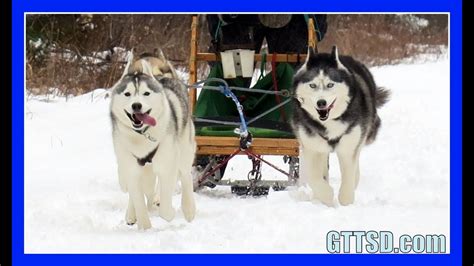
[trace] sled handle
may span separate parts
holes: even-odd
[[[192,15],[191,34],[191,38],[190,43],[191,45],[189,67],[189,84],[194,84],[197,80],[197,62],[198,40],[198,15]],[[189,103],[191,114],[193,114],[196,101],[196,90],[189,90]]]
[[[307,25],[308,27],[308,47],[314,48],[312,49],[315,51],[317,51],[317,43],[316,32],[313,18],[309,18],[308,21]]]

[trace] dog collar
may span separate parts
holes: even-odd
[[[136,130],[134,129],[135,132],[142,135],[149,140],[153,142],[156,142],[157,140],[151,136],[149,136],[151,135],[145,132],[151,127],[149,126],[146,127],[142,130]]]
[[[136,133],[140,134],[144,134],[150,127],[151,126],[146,126],[143,130],[139,130],[133,129]]]

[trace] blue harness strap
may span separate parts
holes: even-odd
[[[221,91],[227,98],[231,98],[235,104],[237,108],[241,122],[239,129],[237,133],[242,137],[246,137],[248,136],[248,132],[247,125],[243,112],[243,107],[240,103],[238,99],[235,95],[229,88],[228,86],[221,86],[223,85],[219,86],[219,87]]]

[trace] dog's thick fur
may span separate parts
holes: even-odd
[[[313,192],[313,197],[328,205],[333,205],[334,193],[328,182],[328,161],[329,153],[336,152],[339,160],[342,179],[338,197],[340,205],[346,205],[354,203],[355,191],[359,181],[359,155],[363,146],[374,141],[381,123],[376,109],[384,104],[388,100],[389,92],[377,87],[370,72],[363,64],[348,56],[339,56],[335,46],[331,54],[315,54],[313,49],[309,49],[307,60],[294,76],[293,87],[295,94],[295,98],[293,102],[294,110],[292,121],[292,127],[301,145],[302,167],[307,175],[308,182]]]
[[[134,62],[132,51],[126,68],[122,76],[112,89],[110,111],[113,128],[113,141],[118,167],[119,184],[122,190],[129,193],[129,202],[125,220],[129,224],[137,223],[139,228],[147,229],[151,227],[148,210],[159,205],[159,216],[170,222],[175,217],[175,211],[172,205],[172,198],[178,178],[181,182],[182,192],[182,210],[187,221],[192,221],[195,215],[195,206],[191,173],[196,148],[195,137],[195,131],[188,105],[187,90],[178,80],[174,69],[161,53],[159,57],[145,56]]]

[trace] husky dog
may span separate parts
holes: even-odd
[[[119,183],[122,190],[129,193],[129,203],[125,218],[127,223],[131,225],[137,223],[139,229],[147,229],[151,227],[148,211],[152,209],[154,205],[159,205],[159,216],[170,222],[175,217],[175,211],[172,205],[172,198],[178,178],[181,182],[182,192],[181,205],[186,221],[192,221],[195,215],[195,205],[193,193],[193,183],[191,173],[196,147],[194,136],[195,132],[188,105],[187,89],[177,80],[176,72],[160,52],[160,58],[145,56],[134,62],[132,49],[126,68],[121,78],[112,88],[110,111],[113,128],[113,140],[118,168]]]
[[[139,71],[142,71],[142,61],[148,62],[151,67],[153,75],[159,79],[163,77],[175,79],[179,79],[179,78],[175,70],[170,63],[166,58],[163,53],[161,49],[155,51],[152,53],[144,53],[140,55],[139,60],[135,61],[132,66],[132,69]]]
[[[293,85],[295,96],[293,103],[294,109],[291,125],[300,143],[303,160],[302,166],[308,177],[308,182],[313,192],[313,197],[330,206],[333,205],[333,191],[328,182],[328,163],[329,153],[336,152],[339,160],[342,179],[338,197],[340,205],[348,205],[354,203],[354,193],[359,181],[359,157],[362,146],[374,142],[381,123],[376,108],[381,107],[388,99],[389,91],[377,87],[370,72],[363,64],[348,56],[339,56],[335,45],[331,54],[322,53],[316,55],[313,49],[309,49],[306,61],[294,76]]]

